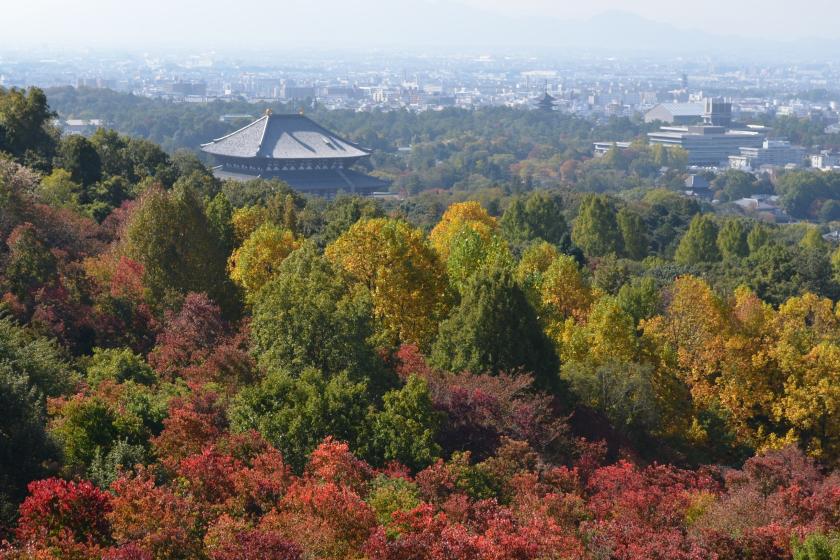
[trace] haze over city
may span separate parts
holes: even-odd
[[[265,0],[243,0],[234,4],[224,0],[118,2],[111,0],[39,0],[9,3],[3,7],[4,24],[0,50],[28,46],[152,50],[160,48],[198,48],[218,50],[281,49],[305,48],[357,50],[370,47],[434,48],[447,47],[553,47],[633,50],[665,46],[680,50],[718,49],[710,37],[726,37],[726,42],[742,38],[741,45],[767,46],[779,42],[826,40],[837,41],[840,37],[835,17],[836,5],[832,0],[808,0],[794,4],[787,0],[711,0],[689,3],[658,0],[643,0],[631,3],[615,0],[598,0],[591,2],[441,0],[398,2],[382,0],[325,0],[317,2],[277,2]],[[640,45],[633,38],[644,38]]]

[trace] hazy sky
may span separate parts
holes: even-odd
[[[445,33],[458,33],[458,19],[480,21],[499,35],[504,34],[504,17],[522,20],[529,18],[568,20],[584,20],[606,11],[620,10],[683,28],[723,34],[765,38],[782,35],[786,38],[818,37],[840,39],[840,28],[837,24],[837,0],[710,0],[689,2],[678,0],[295,0],[0,0],[0,48],[26,47],[31,45],[89,47],[116,46],[138,48],[162,46],[225,48],[255,48],[309,45],[328,48],[396,43],[401,36],[414,38],[413,44],[422,43],[424,26],[428,26],[430,45],[442,38],[434,36],[435,18],[448,19]],[[463,29],[461,36],[467,43],[473,34],[484,34],[488,29]]]

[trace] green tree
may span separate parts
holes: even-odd
[[[822,233],[818,227],[811,226],[807,228],[806,232],[801,240],[799,245],[802,249],[822,252],[826,252],[828,249],[828,243],[822,238]]]
[[[128,138],[121,135],[115,130],[100,128],[91,136],[90,141],[96,150],[101,163],[103,175],[107,177],[120,176],[135,183],[139,179],[134,172],[134,166],[128,154]]]
[[[9,364],[17,374],[24,375],[31,387],[48,397],[56,397],[66,393],[74,387],[77,381],[77,376],[66,362],[64,352],[55,341],[37,335],[30,330],[19,326],[9,319],[0,317],[0,363]]]
[[[373,199],[342,195],[336,198],[329,206],[324,213],[323,219],[325,224],[322,231],[317,236],[318,241],[325,245],[335,240],[345,231],[362,218],[379,218],[384,216],[382,209]]]
[[[404,478],[380,475],[371,483],[371,490],[368,496],[367,501],[376,514],[378,523],[384,526],[391,522],[393,513],[398,511],[409,512],[421,503],[421,496],[416,484]]]
[[[205,292],[227,312],[232,313],[231,286],[225,273],[226,257],[224,248],[209,223],[202,204],[192,189],[185,187],[170,192],[157,188],[150,189],[140,199],[128,222],[122,241],[122,249],[125,255],[144,265],[145,283],[156,300],[167,301],[174,295],[181,296],[189,292]]]
[[[294,196],[291,194],[287,194],[284,200],[283,219],[283,223],[284,227],[293,233],[297,233],[297,211]]]
[[[793,560],[840,560],[840,534],[835,533],[827,536],[819,533],[812,533],[806,537],[804,541],[800,542],[794,539],[793,548]]]
[[[383,407],[381,411],[373,414],[370,424],[372,435],[370,445],[373,451],[369,454],[378,457],[382,462],[397,461],[416,470],[421,470],[435,461],[441,453],[441,448],[435,441],[441,419],[439,413],[434,409],[426,382],[419,377],[411,376],[403,388],[387,392],[383,398]]]
[[[748,233],[747,229],[743,220],[739,219],[731,219],[726,221],[718,233],[717,244],[721,254],[724,259],[736,259],[746,257],[749,253],[749,247],[747,239]]]
[[[500,221],[502,233],[509,242],[515,244],[522,244],[535,240],[543,240],[561,247],[568,245],[568,238],[569,232],[563,212],[562,199],[557,195],[550,195],[544,192],[536,192],[525,198],[521,197],[515,198],[503,215]]]
[[[158,380],[154,371],[140,355],[134,354],[129,348],[111,349],[96,348],[86,367],[86,379],[89,384],[96,386],[105,381],[112,381],[116,383],[122,383],[129,381],[145,385],[152,385]]]
[[[363,294],[353,290],[343,276],[310,244],[306,244],[283,261],[273,279],[264,286],[255,299],[251,331],[255,354],[262,366],[269,370],[299,371],[307,367],[313,367],[328,376],[347,370],[353,379],[376,375],[381,369],[379,359],[367,342],[373,331],[370,299]]]
[[[621,234],[624,251],[624,255],[629,258],[635,260],[642,260],[647,256],[649,243],[647,233],[647,227],[642,217],[636,212],[624,206],[617,214],[617,221]]]
[[[656,315],[660,309],[660,295],[653,278],[647,277],[636,278],[621,287],[616,297],[617,303],[622,310],[633,318],[637,326],[642,319],[648,319]]]
[[[70,173],[64,169],[56,168],[52,173],[41,180],[36,191],[39,197],[46,203],[56,207],[60,207],[64,206],[77,209],[81,202],[84,189],[79,183],[73,181]]]
[[[9,521],[16,511],[19,501],[25,496],[27,483],[46,473],[46,462],[57,458],[59,452],[47,436],[45,397],[57,397],[70,391],[76,384],[77,378],[68,365],[60,348],[53,340],[35,335],[31,330],[19,326],[7,318],[0,318],[0,426],[0,522]]]
[[[34,227],[28,223],[17,227],[10,235],[7,241],[9,252],[4,273],[10,291],[26,302],[30,299],[31,291],[47,282],[54,277],[57,271],[57,260],[40,239]]]
[[[748,272],[747,285],[760,297],[764,300],[775,305],[780,305],[789,298],[799,293],[801,282],[794,257],[786,248],[774,243],[769,243],[752,252],[746,262]]]
[[[207,219],[210,227],[217,238],[225,254],[228,255],[234,250],[234,233],[232,221],[233,209],[227,197],[224,193],[220,192],[208,203],[206,209]]]
[[[434,366],[451,371],[469,370],[476,373],[487,372],[492,374],[515,371],[521,368],[534,374],[537,384],[543,388],[557,388],[558,361],[551,342],[544,334],[534,311],[522,290],[515,282],[511,272],[505,269],[494,269],[482,274],[477,274],[468,281],[460,304],[440,326],[438,337],[433,346],[430,360]]]
[[[0,359],[0,408],[3,412],[0,416],[0,527],[10,527],[17,510],[18,503],[25,497],[27,483],[46,474],[44,465],[57,457],[57,451],[47,435],[45,427],[45,413],[42,393],[34,386],[26,372],[19,370],[9,362]],[[0,352],[2,352],[2,336],[5,325],[0,325]]]
[[[305,366],[298,377],[283,370],[274,369],[257,385],[244,388],[235,398],[230,410],[231,426],[238,431],[256,430],[281,451],[285,459],[300,472],[309,454],[328,435],[349,443],[352,449],[357,450],[365,444],[365,436],[369,431],[367,425],[367,403],[371,399],[364,381],[352,381],[345,372],[330,376],[314,368]]]
[[[177,177],[177,173],[171,173],[169,157],[161,147],[150,141],[140,138],[131,137],[126,140],[125,149],[125,156],[130,166],[131,179],[134,183],[145,178],[157,179],[167,186],[171,186]]]
[[[41,89],[33,87],[26,90],[13,88],[8,90],[0,87],[0,152],[7,152],[18,162],[42,171],[49,172],[56,149],[59,134],[52,122],[56,115],[48,106],[46,95]]]
[[[83,136],[77,135],[71,135],[62,139],[59,145],[56,165],[69,172],[73,181],[85,187],[89,187],[102,179],[102,162],[94,144]],[[82,200],[84,204],[89,200]]]
[[[450,283],[459,292],[463,291],[470,277],[482,271],[496,267],[501,268],[512,268],[513,260],[506,242],[503,238],[496,233],[492,233],[485,237],[468,225],[463,225],[450,239],[446,263],[446,268]]]
[[[717,245],[718,227],[709,215],[698,214],[692,220],[689,228],[681,239],[675,255],[676,262],[683,264],[693,264],[720,261],[720,252]]]
[[[620,255],[623,249],[621,232],[618,225],[615,208],[609,199],[603,195],[588,195],[581,203],[579,214],[574,223],[572,234],[573,241],[589,256],[601,256],[613,253]]]
[[[754,176],[743,171],[733,170],[728,170],[723,174],[718,176],[712,181],[712,185],[715,190],[720,192],[719,196],[725,201],[732,201],[752,195],[756,192],[756,186]]]
[[[768,226],[761,223],[755,223],[747,236],[747,242],[750,254],[754,253],[769,242],[771,238],[771,232]]]
[[[108,405],[98,398],[75,398],[62,405],[60,412],[51,422],[50,433],[60,445],[65,468],[72,472],[84,472],[93,460],[97,451],[108,450],[118,435],[116,424],[117,419]]]
[[[786,172],[778,181],[776,187],[777,192],[780,196],[780,202],[783,208],[792,216],[799,218],[805,218],[812,217],[814,203],[818,200],[828,198],[829,192],[825,179],[822,174],[806,170]]]

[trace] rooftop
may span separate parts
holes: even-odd
[[[322,127],[304,115],[285,114],[277,115],[268,113],[250,124],[232,133],[202,145],[201,150],[214,155],[242,158],[301,159],[311,159],[358,158],[368,156],[370,152],[350,142]]]
[[[316,170],[312,171],[285,171],[273,173],[263,178],[281,180],[298,190],[309,192],[337,192],[341,191],[366,193],[387,189],[388,183],[377,178],[352,170]],[[214,175],[222,180],[250,181],[261,176],[229,171],[219,167],[213,170]]]
[[[700,117],[705,109],[703,103],[663,103],[659,105],[675,117],[680,116],[690,117],[695,116]]]

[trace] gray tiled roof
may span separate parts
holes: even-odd
[[[203,145],[202,150],[210,154],[233,157],[248,158],[260,157],[281,159],[361,158],[371,153],[322,127],[304,115],[267,115],[228,135]]]

